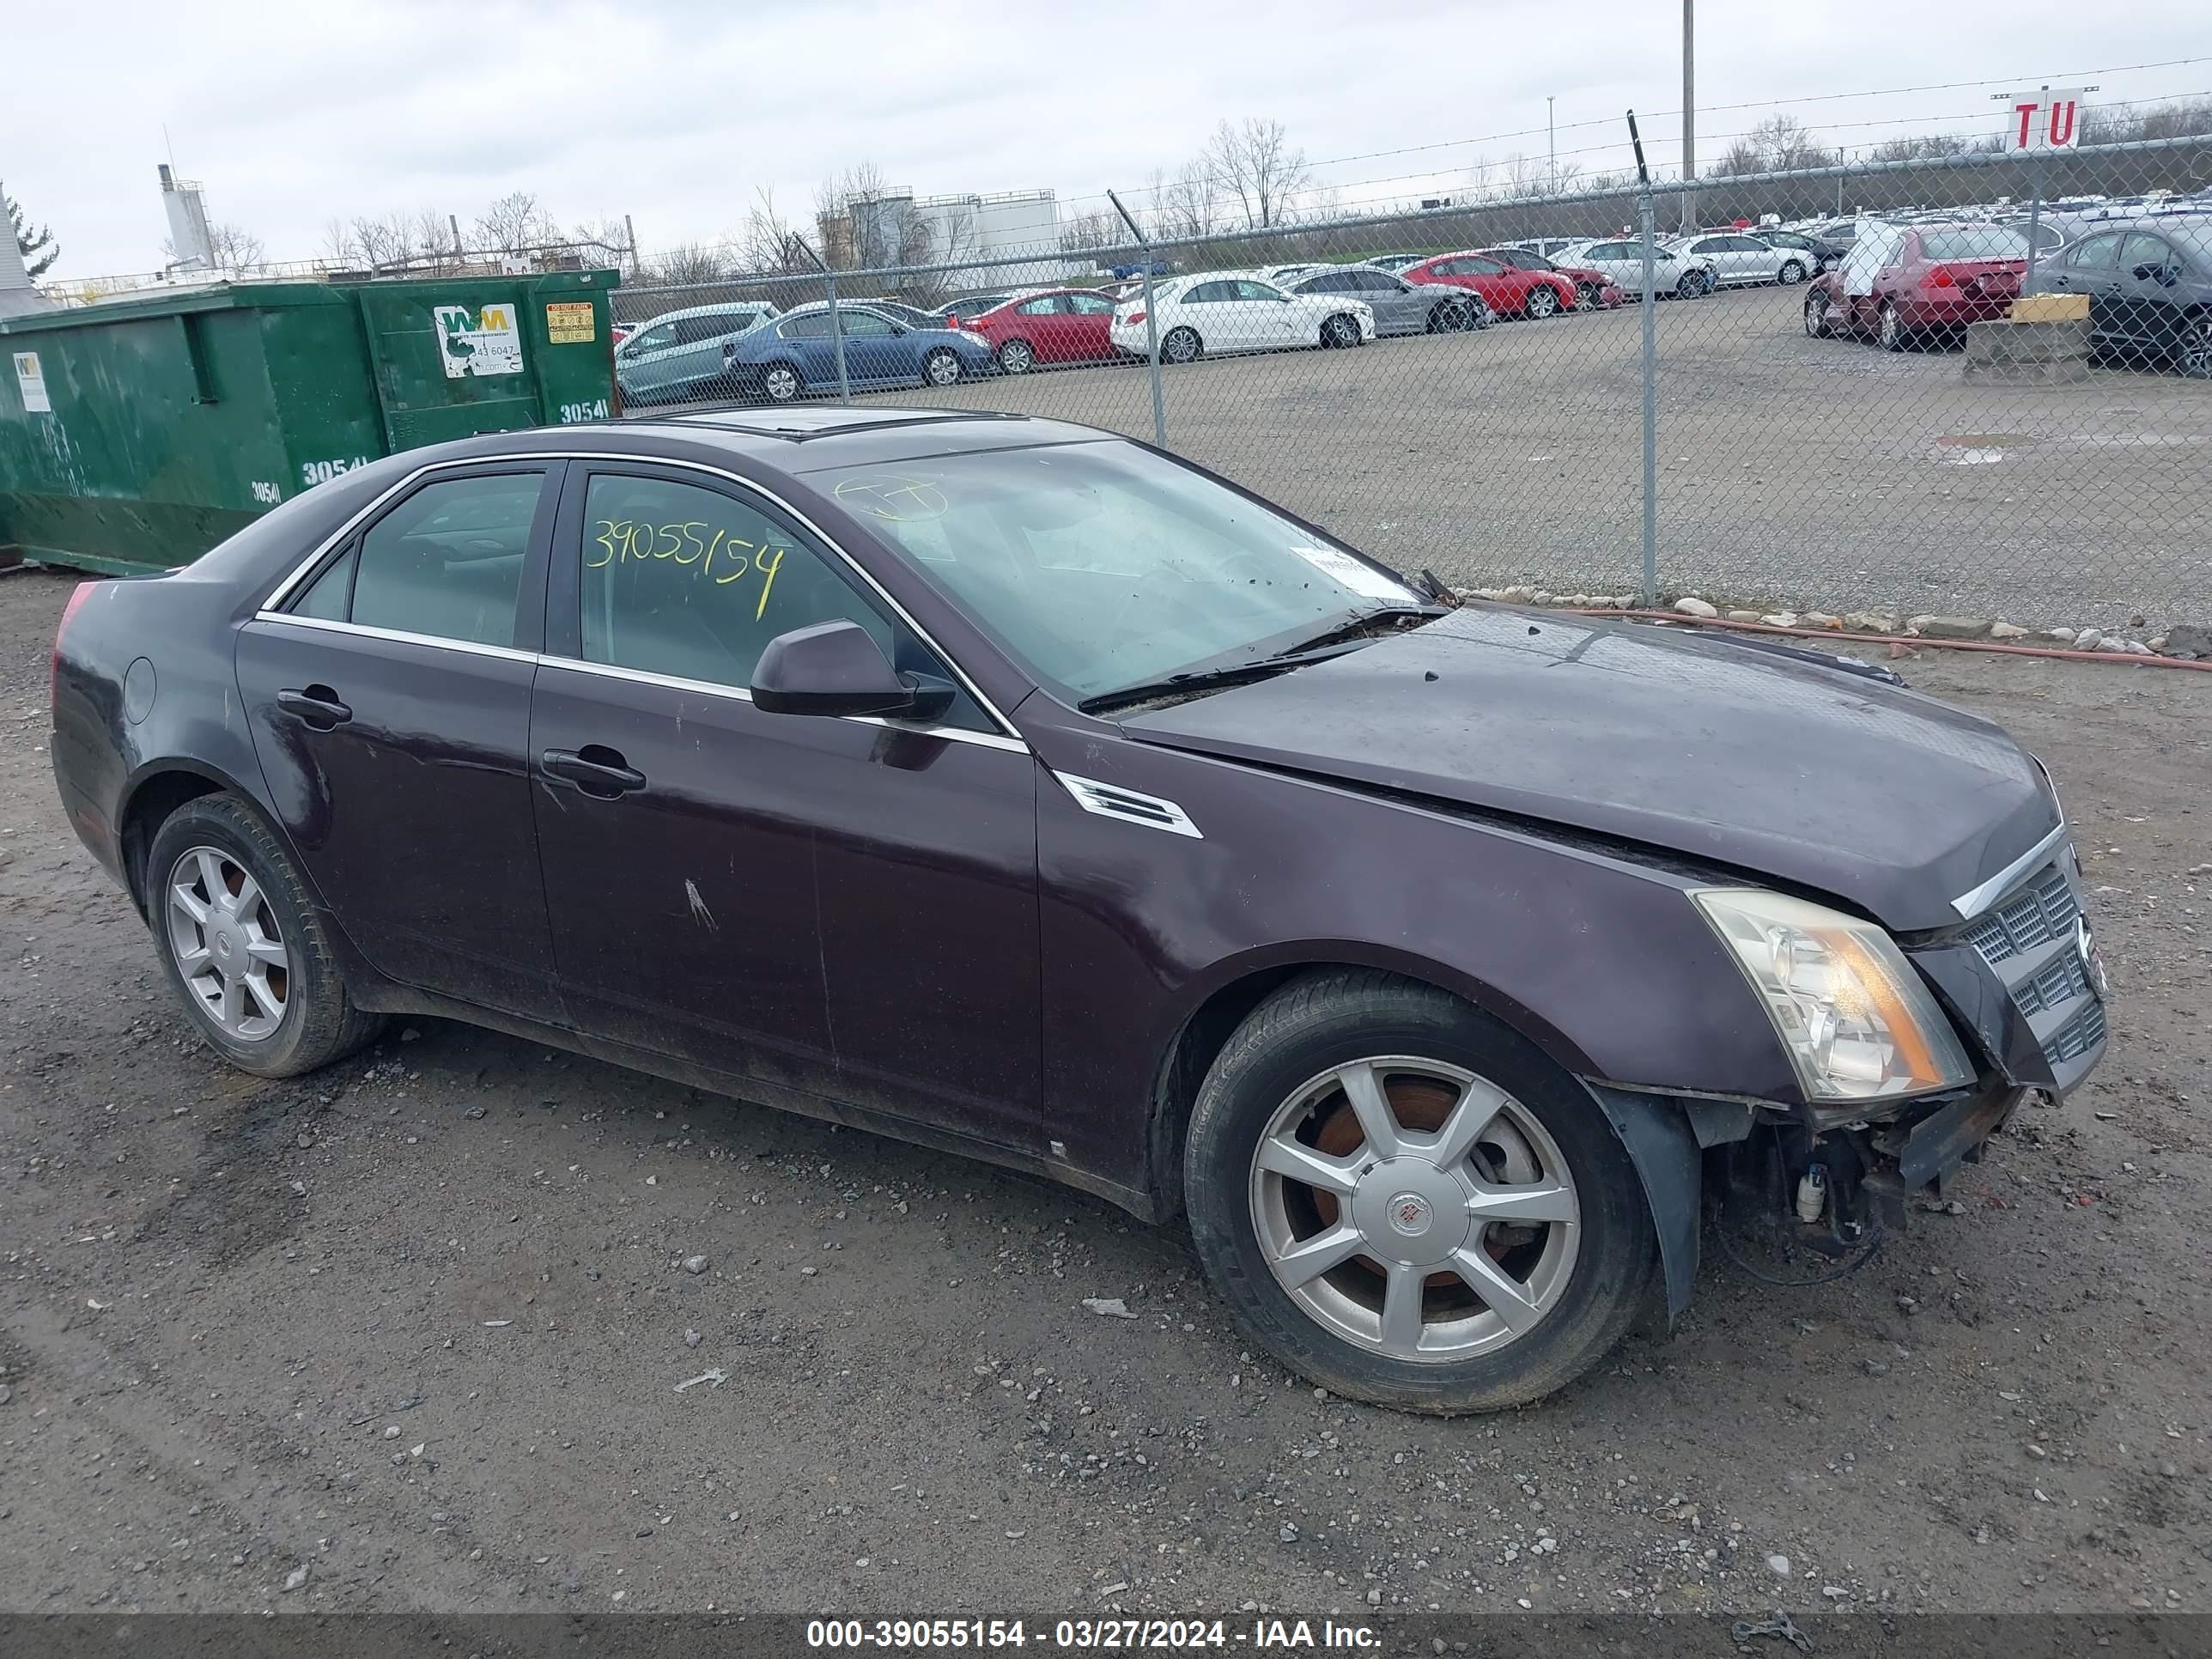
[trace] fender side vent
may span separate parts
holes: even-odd
[[[1088,812],[1194,838],[1203,838],[1202,834],[1178,804],[1089,779],[1056,772],[1053,775],[1069,792],[1079,805]]]

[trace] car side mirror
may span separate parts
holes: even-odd
[[[954,694],[951,684],[931,677],[899,673],[871,633],[854,622],[841,619],[793,630],[773,638],[763,651],[752,675],[750,691],[755,707],[767,713],[823,716],[878,715],[925,721],[934,721],[950,709]]]

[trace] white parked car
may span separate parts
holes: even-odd
[[[1814,257],[1798,249],[1776,247],[1747,233],[1725,231],[1677,239],[1668,245],[1682,256],[1710,264],[1718,285],[1796,284],[1815,274]]]
[[[1375,337],[1374,315],[1369,305],[1343,295],[1295,295],[1250,272],[1218,271],[1177,276],[1156,286],[1152,303],[1158,308],[1157,331],[1163,362],[1184,364],[1203,355],[1364,343]],[[1119,304],[1109,331],[1113,345],[1140,357],[1150,356],[1152,331],[1142,296]]]
[[[1638,239],[1612,239],[1570,245],[1553,258],[1557,264],[1600,270],[1628,295],[1640,298],[1643,291],[1643,248]],[[1678,249],[1662,243],[1654,248],[1654,289],[1657,297],[1697,298],[1718,286],[1713,264],[1706,259],[1688,256]]]

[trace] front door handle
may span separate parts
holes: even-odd
[[[313,729],[328,731],[351,720],[351,710],[329,686],[313,684],[303,689],[280,689],[276,699],[278,708],[296,717]]]
[[[629,767],[620,752],[603,745],[587,744],[580,750],[546,750],[541,758],[546,774],[574,783],[586,793],[608,800],[645,787],[647,781],[642,773]]]

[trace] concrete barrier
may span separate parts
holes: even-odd
[[[2078,383],[2090,377],[2089,325],[2086,316],[2077,320],[2027,321],[2008,319],[1970,325],[1966,335],[1962,376],[1966,381],[2044,385]]]

